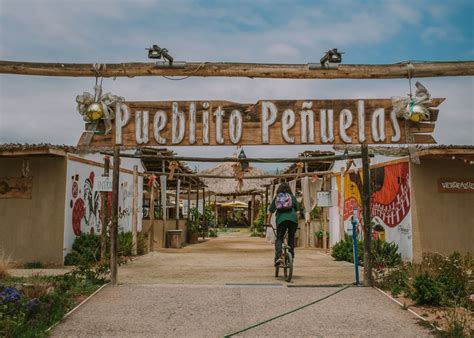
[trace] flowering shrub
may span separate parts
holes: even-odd
[[[35,276],[27,278],[2,279],[0,286],[0,337],[30,337],[45,336],[45,330],[50,326],[61,319],[75,304],[78,296],[90,294],[106,281],[106,277],[109,271],[107,266],[82,266],[62,276]],[[42,289],[46,292],[36,292]]]

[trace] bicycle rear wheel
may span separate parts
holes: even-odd
[[[293,258],[291,253],[290,252],[287,252],[286,256],[285,254],[285,263],[284,272],[285,280],[286,282],[290,282],[292,278],[293,268]]]

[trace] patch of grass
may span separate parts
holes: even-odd
[[[33,261],[35,262],[29,262],[25,263],[23,267],[26,269],[40,269],[44,268],[44,266],[41,262],[37,261]]]

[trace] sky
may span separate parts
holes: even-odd
[[[343,64],[381,64],[408,61],[474,60],[474,1],[453,0],[397,1],[281,1],[277,0],[229,1],[190,1],[106,0],[100,1],[78,0],[0,0],[0,60],[16,61],[91,63],[148,62],[145,48],[155,44],[168,49],[175,60],[191,62],[211,61],[275,63],[317,63],[325,51],[335,47],[344,52]],[[186,100],[213,99],[240,102],[255,102],[261,99],[301,99],[386,98],[405,95],[409,92],[408,79],[374,80],[312,80],[221,78],[192,78],[182,81],[173,81],[160,77],[136,77],[130,78],[104,79],[104,89],[134,101]],[[82,118],[76,111],[75,97],[85,91],[92,92],[96,79],[10,75],[0,75],[0,142],[76,144],[84,127]],[[439,144],[474,144],[474,84],[473,76],[420,79],[434,97],[444,97],[434,135]],[[303,150],[328,149],[315,146],[244,147],[248,157],[294,157]],[[232,156],[235,147],[173,147],[179,155]],[[210,166],[201,164],[200,169]]]

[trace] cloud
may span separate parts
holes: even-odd
[[[3,1],[0,22],[2,32],[1,59],[54,62],[109,62],[146,61],[145,47],[155,43],[170,50],[177,60],[200,61],[230,61],[282,63],[318,62],[324,51],[334,47],[347,52],[345,60],[360,60],[365,63],[383,63],[396,58],[399,51],[405,60],[415,55],[420,59],[437,59],[439,55],[457,55],[457,50],[470,50],[472,56],[472,28],[461,26],[453,32],[454,16],[466,8],[451,6],[446,12],[441,2],[389,2],[369,1],[364,3],[340,0],[312,2],[258,1],[221,2],[183,1],[48,1],[18,1]],[[227,78],[191,78],[184,81],[169,81],[159,77],[141,77],[104,80],[104,89],[133,100],[176,100],[219,99],[240,102],[254,102],[260,99],[343,98],[373,98],[405,95],[408,91],[406,80],[298,80]],[[74,78],[50,78],[26,76],[0,75],[0,142],[44,142],[76,144],[84,125],[75,108],[75,96],[85,91],[92,91],[94,79]],[[434,135],[439,143],[473,144],[473,82],[471,78],[421,79],[434,96],[446,97]],[[316,147],[296,146],[248,147],[249,156],[295,156],[298,152]],[[230,156],[234,147],[198,148],[176,147],[179,154],[190,155],[198,150],[201,155]],[[454,40],[452,49],[440,51],[439,44],[447,39]],[[432,43],[419,47],[423,39]]]

